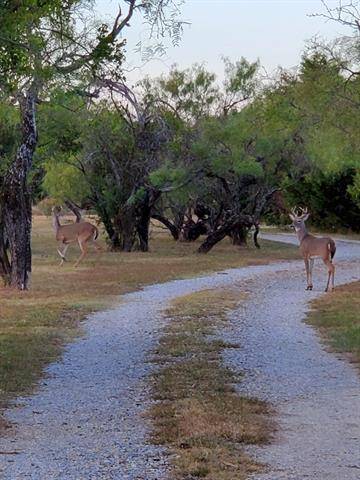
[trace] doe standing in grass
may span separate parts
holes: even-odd
[[[96,242],[99,233],[97,227],[88,222],[82,222],[64,225],[61,225],[59,219],[61,208],[56,206],[52,208],[53,218],[53,225],[56,236],[56,240],[64,246],[63,251],[59,248],[57,250],[61,258],[61,266],[66,260],[65,255],[70,243],[78,242],[81,252],[81,254],[75,264],[75,268],[77,266],[87,253],[87,245],[89,242],[93,244],[97,250],[101,250],[101,248]]]
[[[305,223],[310,214],[307,209],[300,209],[300,212],[296,212],[296,208],[293,208],[289,216],[293,222],[292,225],[296,232],[300,243],[300,251],[304,259],[307,277],[307,286],[306,290],[313,290],[312,273],[315,258],[320,257],[328,268],[328,279],[325,291],[332,291],[334,288],[334,278],[335,268],[332,261],[336,251],[335,241],[329,237],[316,237],[308,233]]]

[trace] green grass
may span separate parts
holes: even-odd
[[[350,354],[354,361],[360,362],[360,282],[355,282],[350,284],[339,287],[330,295],[324,296],[312,303],[313,309],[308,318],[309,323],[310,323],[319,329],[325,340],[334,351],[342,353]]]
[[[239,348],[239,345],[229,344],[216,337],[216,329],[224,326],[227,321],[226,313],[244,299],[244,295],[234,290],[209,290],[178,298],[167,313],[169,322],[163,333],[153,359],[160,367],[153,379],[153,398],[156,402],[150,412],[154,427],[152,438],[153,443],[167,446],[170,451],[173,464],[173,478],[180,479],[204,478],[208,480],[239,480],[247,478],[248,474],[259,471],[261,467],[243,452],[242,445],[262,443],[268,440],[271,427],[268,417],[268,408],[264,402],[245,398],[235,392],[234,384],[242,379],[223,364],[221,354],[226,348]]]
[[[30,308],[19,308],[16,314],[1,322],[0,351],[0,382],[1,388],[0,397],[3,401],[9,397],[26,390],[39,376],[43,370],[44,364],[55,359],[64,343],[71,341],[78,332],[78,322],[84,313],[81,308],[71,308],[71,315],[64,305],[52,305],[51,309],[40,306],[34,306]]]

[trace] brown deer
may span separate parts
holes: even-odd
[[[52,211],[53,215],[53,225],[55,232],[57,241],[64,246],[62,250],[58,248],[58,252],[61,258],[60,266],[67,260],[65,256],[70,243],[78,242],[81,252],[81,254],[75,264],[76,268],[82,259],[83,259],[87,252],[87,245],[89,242],[93,244],[98,251],[102,250],[100,246],[96,242],[99,233],[97,227],[88,222],[84,222],[62,225],[60,223],[59,218],[61,211],[61,207],[53,207]]]
[[[335,241],[329,237],[316,237],[308,233],[305,223],[310,214],[307,209],[300,209],[300,212],[293,208],[289,216],[293,222],[291,226],[295,229],[300,243],[300,251],[303,257],[305,264],[307,279],[307,286],[306,290],[313,290],[312,273],[315,258],[320,257],[328,268],[328,276],[327,285],[325,291],[334,290],[334,278],[335,268],[332,261],[336,251]]]

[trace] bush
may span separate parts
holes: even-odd
[[[360,207],[354,196],[350,195],[356,178],[356,169],[350,168],[334,174],[326,174],[319,170],[305,176],[300,180],[294,180],[287,178],[284,184],[284,196],[286,204],[289,208],[293,206],[307,206],[311,214],[309,223],[321,229],[330,231],[345,230],[350,230],[354,232],[360,232]]]

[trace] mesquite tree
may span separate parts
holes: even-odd
[[[230,236],[235,244],[244,242],[247,230],[258,222],[258,218],[250,215],[254,211],[258,212],[260,198],[267,198],[268,188],[258,181],[262,174],[262,164],[250,147],[251,135],[246,121],[242,121],[242,110],[253,98],[257,90],[258,80],[257,75],[258,63],[249,63],[244,59],[234,63],[225,60],[225,80],[223,86],[218,86],[214,75],[208,72],[200,65],[184,71],[173,69],[168,77],[162,77],[158,81],[147,84],[147,95],[154,99],[178,125],[178,143],[174,142],[173,155],[169,152],[169,158],[175,166],[196,172],[187,195],[183,196],[183,202],[169,194],[155,211],[153,216],[167,227],[175,239],[190,241],[197,239],[201,235],[208,234],[207,243],[201,249],[204,253],[225,236]]]
[[[132,251],[135,247],[147,252],[149,227],[152,208],[167,186],[151,180],[151,173],[158,170],[163,161],[167,144],[172,134],[166,120],[153,109],[149,110],[124,84],[117,82],[106,82],[106,86],[111,86],[112,101],[98,101],[90,105],[81,105],[81,98],[71,95],[63,98],[63,108],[51,106],[44,111],[44,126],[47,142],[46,148],[42,151],[46,173],[44,186],[48,194],[64,202],[69,200],[95,209],[104,225],[112,250]],[[131,101],[126,101],[125,94]]]
[[[86,19],[93,2],[89,0],[46,0],[41,2],[26,0],[21,2],[9,0],[0,4],[0,91],[2,95],[12,99],[19,105],[20,127],[21,133],[16,153],[3,178],[1,196],[1,214],[9,248],[0,250],[3,278],[10,286],[27,290],[31,268],[31,194],[28,181],[38,140],[36,120],[38,103],[48,96],[44,93],[56,82],[61,82],[64,87],[84,89],[84,85],[98,76],[111,75],[121,78],[124,49],[124,40],[118,40],[121,32],[129,26],[129,21],[136,12],[140,11],[151,26],[152,31],[161,35],[168,31],[177,39],[181,30],[181,22],[176,21],[174,14],[177,4],[172,0],[153,0],[149,1],[123,0],[124,11],[120,8],[112,25],[102,24],[95,31]],[[168,8],[172,9],[169,20],[165,13]]]

